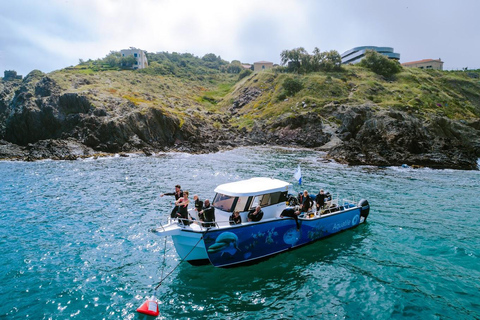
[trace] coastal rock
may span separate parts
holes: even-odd
[[[343,134],[342,143],[329,151],[328,156],[341,162],[352,164],[387,165],[399,165],[403,164],[428,166],[435,168],[476,169],[479,136],[478,131],[468,126],[444,117],[435,117],[425,123],[408,113],[395,110],[384,110],[373,113],[366,108],[360,112],[355,108],[350,108],[343,113],[338,113],[337,117],[343,122],[338,131]],[[468,135],[471,139],[463,139]]]
[[[0,140],[0,159],[20,159],[25,157],[28,153],[25,148],[8,142],[3,140]]]
[[[62,88],[53,78],[37,70],[30,73],[21,81],[0,82],[0,145],[0,158],[43,159],[73,159],[97,153],[115,153],[142,152],[147,155],[157,151],[178,151],[196,153],[213,152],[245,145],[275,145],[308,147],[327,152],[327,157],[343,163],[373,165],[418,165],[438,168],[477,169],[477,160],[480,155],[480,120],[453,120],[442,114],[419,114],[406,107],[380,107],[372,102],[360,105],[344,104],[338,99],[327,102],[323,107],[318,102],[300,101],[293,105],[277,118],[264,119],[250,114],[255,101],[276,87],[238,87],[232,95],[232,105],[226,105],[223,114],[205,110],[194,103],[182,102],[182,110],[172,112],[173,104],[167,108],[151,103],[153,98],[146,93],[143,97],[146,104],[136,103],[142,99],[134,95],[126,97],[116,94],[114,89],[110,88],[108,93],[100,88],[91,88],[91,84],[97,81],[94,77],[84,78],[76,75],[71,81],[68,89]],[[243,116],[254,121],[254,125],[240,128],[232,126],[234,118]],[[82,86],[90,86],[82,91]]]

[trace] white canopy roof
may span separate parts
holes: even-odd
[[[271,178],[259,177],[251,178],[251,179],[228,183],[220,185],[214,190],[215,192],[230,196],[252,196],[270,193],[280,191],[288,191],[288,188],[291,187],[290,183],[280,180]]]

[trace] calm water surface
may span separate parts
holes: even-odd
[[[0,162],[0,319],[144,319],[136,311],[162,276],[177,266],[179,259],[170,239],[160,238],[148,231],[165,221],[172,207],[173,197],[158,198],[160,192],[172,192],[176,183],[203,199],[214,197],[213,189],[219,184],[257,176],[275,177],[293,182],[293,173],[299,163],[302,167],[304,183],[301,188],[316,194],[321,187],[337,195],[368,199],[372,208],[367,224],[254,265],[230,269],[218,269],[211,266],[194,267],[184,262],[164,281],[157,292],[161,316],[166,319],[208,318],[213,319],[404,319],[480,319],[480,171],[469,171],[360,167],[350,167],[322,161],[322,153],[301,149],[241,148],[236,150],[206,155],[170,153],[149,157],[107,158],[76,161]]]

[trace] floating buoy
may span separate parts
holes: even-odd
[[[137,310],[137,312],[151,316],[155,316],[155,317],[159,315],[159,311],[158,304],[155,298],[152,296],[151,298],[146,300]]]

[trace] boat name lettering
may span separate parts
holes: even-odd
[[[337,230],[341,229],[350,225],[351,221],[349,220],[345,220],[344,222],[340,223],[335,223],[333,227],[333,230]]]

